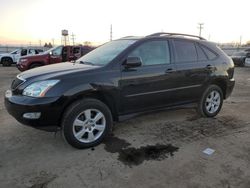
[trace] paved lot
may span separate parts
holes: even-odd
[[[15,67],[0,67],[0,170],[0,188],[28,187],[37,188],[46,187],[50,188],[59,187],[104,187],[111,188],[122,187],[141,188],[150,187],[154,188],[173,187],[187,187],[192,188],[205,187],[246,188],[250,187],[250,68],[235,68],[236,86],[232,96],[226,101],[220,114],[215,118],[198,118],[194,109],[173,110],[141,116],[131,120],[116,124],[112,137],[106,139],[105,143],[91,149],[83,150],[76,150],[65,143],[60,133],[56,135],[27,127],[20,124],[15,119],[8,115],[4,107],[3,100],[4,92],[9,86],[12,80],[18,72]],[[201,152],[207,148],[212,148],[216,152],[209,156]]]

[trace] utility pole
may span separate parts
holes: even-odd
[[[242,43],[242,36],[240,36],[240,45],[239,43],[240,47]]]
[[[40,39],[39,41],[39,45],[41,48],[41,45],[42,41]]]
[[[204,23],[198,23],[199,35],[201,38],[201,32],[204,27]]]
[[[111,23],[110,30],[110,41],[112,41],[112,39],[113,35],[112,37],[113,33],[112,29],[112,25]]]
[[[54,48],[54,43],[55,39],[53,37],[52,40],[52,44]]]
[[[72,44],[75,45],[75,36],[72,32],[71,36]]]

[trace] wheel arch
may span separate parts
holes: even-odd
[[[30,68],[28,69],[30,69],[32,65],[37,64],[42,65],[40,66],[44,66],[46,64],[42,61],[34,61],[30,63],[28,67]]]
[[[91,91],[90,91],[82,93],[75,94],[66,104],[63,108],[60,119],[61,121],[64,114],[69,107],[70,106],[75,102],[76,102],[85,98],[91,98],[96,99],[104,103],[110,110],[112,115],[112,119],[115,121],[119,120],[118,119],[118,115],[115,102],[113,99],[113,97],[100,91],[95,90]]]
[[[212,84],[216,85],[221,88],[221,89],[223,93],[223,98],[226,99],[227,85],[227,83],[225,79],[221,78],[217,78],[213,80],[210,84]]]
[[[13,62],[13,58],[9,56],[5,56],[1,57],[1,64],[3,60],[6,59],[11,59],[12,63]]]

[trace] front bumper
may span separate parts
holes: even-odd
[[[23,96],[17,96],[12,96],[8,98],[5,97],[5,106],[7,110],[15,119],[21,123],[35,128],[44,130],[49,131],[57,131],[59,128],[61,115],[63,111],[63,105],[62,101],[59,97],[45,98],[35,98]],[[38,119],[27,119],[23,117],[23,114],[28,113],[32,113],[34,112],[40,112],[41,114],[40,118]]]
[[[22,72],[26,70],[26,66],[22,65],[21,63],[17,63],[16,66],[18,69],[18,70]]]

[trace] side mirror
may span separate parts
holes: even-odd
[[[142,64],[141,58],[139,57],[128,57],[124,63],[122,64],[127,68],[131,68],[140,67]]]

